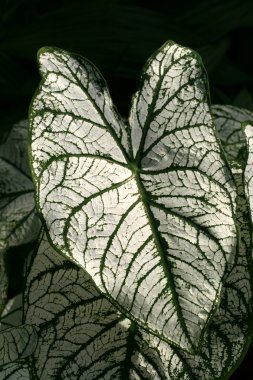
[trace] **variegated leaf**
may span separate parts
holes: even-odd
[[[31,179],[28,161],[28,156],[27,152],[28,146],[28,122],[25,120],[14,125],[12,130],[5,144],[0,145],[0,210],[1,214],[0,219],[0,246],[6,247],[11,246],[15,246],[27,243],[36,239],[39,233],[40,223],[35,211],[34,196],[34,187]]]
[[[253,112],[233,106],[229,105],[212,105],[212,111],[216,128],[218,132],[219,138],[220,138],[228,159],[233,162],[233,161],[242,165],[245,161],[246,153],[246,149],[245,136],[242,129],[242,123],[248,121],[253,121]]]
[[[250,304],[251,293],[249,273],[245,245],[238,256],[231,272],[227,277],[221,301],[209,329],[205,333],[202,347],[198,355],[190,355],[152,335],[118,312],[115,308],[102,294],[97,291],[90,277],[81,269],[57,254],[44,236],[37,252],[34,256],[26,284],[24,311],[26,323],[34,325],[37,331],[38,343],[36,350],[30,358],[30,365],[35,379],[46,380],[62,379],[109,380],[180,380],[216,380],[227,379],[239,362],[249,343],[252,312]],[[239,207],[242,211],[246,205],[244,201]]]
[[[197,347],[219,299],[224,272],[232,267],[237,239],[233,216],[235,203],[235,186],[224,161],[214,131],[209,106],[207,80],[201,61],[197,53],[168,41],[149,61],[142,76],[140,89],[133,98],[129,127],[123,123],[113,107],[105,82],[98,70],[87,60],[59,49],[45,48],[40,51],[39,62],[43,80],[32,102],[30,115],[31,133],[31,156],[39,209],[45,220],[53,246],[87,270],[97,285],[121,310],[153,333],[187,350]]]

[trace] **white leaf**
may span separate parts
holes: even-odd
[[[140,91],[134,96],[130,119],[131,126],[129,131],[114,109],[104,80],[96,68],[87,60],[59,49],[45,48],[40,51],[39,60],[43,80],[32,102],[30,118],[32,139],[31,144],[32,163],[39,209],[45,220],[54,247],[86,270],[92,277],[98,287],[127,315],[155,334],[187,350],[197,347],[219,299],[224,272],[232,267],[237,243],[235,226],[233,218],[235,203],[235,188],[230,172],[222,158],[215,135],[208,103],[207,78],[201,62],[196,53],[169,41],[149,59],[142,77]]]

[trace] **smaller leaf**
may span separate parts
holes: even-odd
[[[0,334],[0,364],[6,364],[11,363],[17,360],[23,359],[31,355],[35,348],[37,344],[37,335],[35,330],[32,326],[24,325],[19,326],[4,330]]]
[[[9,246],[15,246],[30,242],[36,239],[39,233],[40,223],[39,219],[35,213],[34,194],[34,187],[30,175],[30,171],[28,161],[27,147],[28,143],[28,124],[26,120],[15,124],[5,144],[0,145],[0,208],[1,212],[0,223],[0,246],[8,247]]]

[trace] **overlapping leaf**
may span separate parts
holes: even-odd
[[[253,120],[253,112],[238,107],[227,105],[212,105],[212,111],[216,128],[217,130],[228,159],[235,162],[239,163],[240,165],[244,165],[246,156],[246,147],[245,136],[242,127],[242,123],[248,121]]]
[[[39,219],[35,213],[34,194],[34,187],[31,179],[29,167],[27,150],[28,144],[28,121],[21,121],[14,126],[5,144],[0,145],[0,208],[1,212],[0,221],[0,246],[7,247],[20,245],[34,240],[37,238],[40,226]]]
[[[37,343],[37,338],[35,330],[34,331],[33,326],[22,325],[20,326],[11,328],[5,330],[0,333],[0,361],[1,365],[8,364],[20,359],[23,359],[31,355],[35,348]]]
[[[36,239],[38,235],[40,224],[39,219],[35,213],[34,194],[34,186],[31,179],[29,167],[27,150],[28,144],[28,122],[24,120],[14,125],[12,130],[6,142],[0,146],[0,311],[4,306],[6,301],[8,281],[6,272],[4,256],[7,252],[8,247],[16,246],[30,242]]]
[[[117,303],[118,307],[152,332],[188,350],[197,345],[220,296],[221,282],[225,269],[232,268],[236,244],[236,234],[233,217],[235,198],[235,188],[230,174],[223,160],[214,132],[208,102],[208,92],[206,76],[199,57],[192,51],[168,41],[148,62],[142,77],[140,91],[134,96],[130,118],[131,127],[125,126],[114,109],[105,83],[97,69],[89,62],[82,58],[58,49],[47,48],[40,50],[39,61],[43,80],[32,103],[30,115],[31,129],[31,148],[34,179],[36,184],[39,209],[43,215],[54,247],[72,259],[89,272],[98,287]]]
[[[36,350],[29,360],[31,371],[36,379],[78,379],[93,380],[97,379],[160,380],[193,380],[197,379],[210,380],[227,379],[240,359],[248,344],[252,312],[249,300],[251,296],[250,281],[247,258],[249,243],[247,227],[242,234],[241,249],[231,272],[227,277],[221,301],[209,329],[205,332],[203,345],[198,355],[191,355],[179,350],[144,330],[121,314],[102,294],[97,291],[91,279],[84,271],[62,257],[52,248],[45,237],[41,241],[39,249],[34,257],[27,280],[24,302],[26,323],[34,325],[37,331],[38,343]],[[246,206],[245,200],[238,203],[239,219]]]
[[[35,330],[30,326],[21,326],[23,321],[22,298],[22,294],[19,295],[8,301],[1,316],[0,331],[0,340],[1,338],[1,331],[15,327],[17,328],[14,330],[10,330],[13,335],[8,334],[15,339],[6,340],[3,349],[6,351],[4,355],[4,361],[1,359],[0,366],[0,379],[9,380],[31,380],[27,359],[35,348],[37,342]],[[9,363],[3,364],[4,362],[8,362],[8,354],[10,350],[12,353],[11,361]],[[21,341],[18,343],[18,348],[16,344],[17,337],[21,337]],[[26,358],[21,359],[23,355]]]

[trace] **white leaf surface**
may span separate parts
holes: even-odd
[[[140,90],[134,95],[130,119],[130,129],[121,121],[113,106],[103,78],[96,68],[87,60],[59,49],[45,48],[40,51],[39,62],[43,80],[32,102],[30,117],[31,131],[31,156],[39,209],[44,218],[54,247],[84,268],[92,277],[98,287],[125,313],[153,333],[189,351],[198,346],[206,326],[214,311],[219,298],[224,271],[232,268],[237,240],[233,216],[235,205],[235,186],[224,161],[215,136],[209,107],[206,75],[199,57],[192,51],[169,41],[149,59],[142,76]]]

